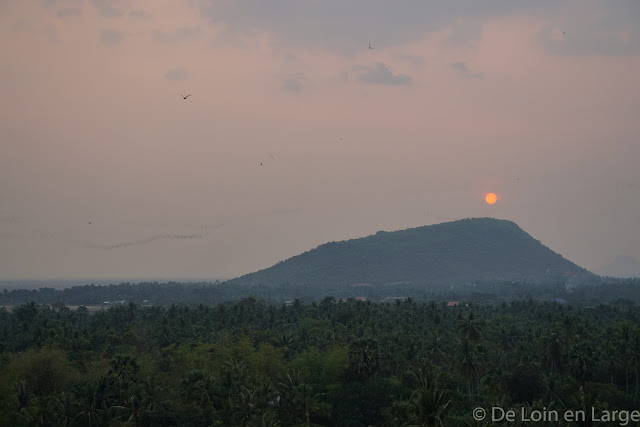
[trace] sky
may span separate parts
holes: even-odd
[[[549,248],[593,271],[611,262],[618,253],[640,260],[640,119],[640,1],[605,2],[592,0],[519,2],[508,0],[389,1],[211,0],[1,0],[0,5],[0,217],[0,279],[101,278],[221,278],[250,273],[325,243],[470,217],[510,219]],[[488,191],[499,195],[493,206],[483,200]]]

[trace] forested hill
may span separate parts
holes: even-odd
[[[391,232],[382,231],[367,237],[338,242],[330,242],[281,262],[269,268],[234,279],[225,283],[248,286],[262,285],[273,286],[282,284],[314,286],[343,286],[406,283],[432,285],[440,285],[481,281],[513,281],[528,282],[564,280],[572,276],[591,275],[588,271],[569,261],[540,243],[511,221],[488,218],[473,218]]]

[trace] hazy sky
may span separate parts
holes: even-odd
[[[512,220],[545,245],[587,269],[597,269],[622,254],[640,259],[640,1],[448,1],[152,0],[0,0],[0,226],[0,278],[121,277],[222,277],[253,272],[325,242],[465,218],[489,216]],[[483,202],[487,191],[500,195],[495,206]]]

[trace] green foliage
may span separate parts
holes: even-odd
[[[45,348],[40,349],[31,349],[21,354],[18,354],[5,368],[11,377],[10,381],[23,382],[27,391],[37,396],[43,396],[58,392],[64,391],[73,382],[79,379],[79,372],[71,366],[66,357],[65,353],[57,349]]]
[[[513,369],[513,372],[508,381],[508,390],[511,396],[511,400],[515,403],[527,403],[532,404],[534,401],[539,399],[544,393],[544,386],[543,377],[540,371],[534,367],[523,365],[519,365]]]
[[[590,308],[524,299],[493,306],[462,302],[454,308],[434,301],[422,302],[410,298],[382,304],[326,297],[318,303],[269,304],[253,297],[209,307],[203,304],[144,307],[130,306],[87,314],[29,304],[0,314],[0,330],[8,331],[3,342],[7,349],[0,357],[0,425],[356,425],[419,425],[436,426],[475,425],[470,413],[474,407],[575,409],[589,407],[632,410],[636,407],[640,369],[640,307],[601,305]]]

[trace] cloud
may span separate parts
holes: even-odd
[[[157,42],[162,43],[182,43],[188,41],[192,41],[200,39],[206,32],[202,28],[198,26],[189,27],[181,27],[169,32],[154,31],[152,35],[152,39]]]
[[[101,31],[100,38],[101,42],[106,45],[116,45],[124,38],[123,33],[113,29],[104,29]]]
[[[375,66],[368,67],[364,66],[354,66],[352,71],[360,72],[362,73],[358,75],[357,80],[366,84],[374,84],[396,86],[405,86],[412,85],[413,81],[410,76],[403,74],[393,74],[389,67],[382,63],[376,63]]]
[[[46,36],[50,42],[56,44],[60,44],[60,31],[56,26],[49,24],[47,24],[44,30],[44,32]]]
[[[303,90],[303,85],[307,80],[303,73],[293,73],[285,77],[282,89],[286,91],[298,93]]]
[[[57,14],[58,18],[63,19],[65,19],[71,17],[78,17],[82,16],[83,13],[82,9],[78,8],[66,8],[59,10]]]
[[[220,40],[236,40],[243,36],[252,37],[265,33],[282,46],[317,46],[352,56],[365,51],[370,41],[379,50],[404,44],[418,42],[434,32],[446,31],[445,44],[464,45],[478,41],[482,38],[483,25],[491,20],[515,16],[560,23],[566,32],[576,37],[568,43],[560,44],[542,34],[539,41],[546,49],[555,54],[580,55],[593,53],[618,54],[640,50],[640,3],[636,0],[619,0],[611,3],[592,0],[559,2],[552,0],[525,1],[497,0],[488,2],[473,0],[452,0],[444,2],[408,1],[398,4],[385,0],[364,0],[301,2],[297,0],[247,0],[239,1],[197,0],[198,11],[217,29],[223,27]]]
[[[137,9],[138,10],[134,10],[130,11],[129,15],[132,17],[139,18],[147,19],[151,18],[151,14],[145,10]]]
[[[204,232],[206,233],[194,234],[164,234],[156,235],[143,239],[135,241],[125,242],[109,245],[93,245],[93,247],[97,249],[108,250],[127,247],[131,246],[144,245],[151,243],[157,240],[167,239],[170,240],[201,239],[206,237],[210,232]]]
[[[180,67],[168,70],[166,74],[165,73],[165,77],[168,81],[175,82],[181,82],[186,80],[190,77],[189,76],[188,72],[183,68],[181,67]]]
[[[401,53],[392,53],[391,55],[394,59],[410,63],[413,67],[422,67],[426,65],[426,60],[422,57],[417,55]]]
[[[450,64],[452,67],[457,70],[465,77],[468,79],[483,79],[484,77],[483,73],[477,72],[479,73],[471,73],[468,68],[466,64],[466,62],[458,62]]]
[[[93,3],[99,14],[104,17],[111,18],[118,18],[123,16],[123,13],[111,6],[111,1],[107,0],[93,0]]]
[[[538,35],[538,41],[543,48],[550,53],[558,55],[573,56],[594,54],[607,55],[618,55],[632,53],[640,50],[640,28],[635,28],[628,26],[624,28],[601,25],[586,25],[589,29],[588,31],[574,25],[559,26],[555,25],[547,25],[541,29]]]
[[[285,61],[295,63],[303,63],[303,62],[300,57],[294,54],[294,53],[289,52],[285,54],[284,54],[283,58],[284,56]]]
[[[456,45],[463,45],[472,42],[480,41],[482,38],[482,22],[472,19],[462,19],[454,22],[451,26],[448,34],[445,40],[448,43]]]
[[[224,26],[227,32],[251,36],[256,33],[266,33],[288,45],[316,45],[347,54],[355,54],[366,49],[370,41],[380,49],[420,40],[430,33],[442,30],[457,21],[470,19],[479,20],[542,9],[548,5],[555,5],[554,0],[541,0],[534,2],[522,2],[503,0],[484,2],[473,0],[454,0],[443,2],[414,1],[398,3],[382,0],[364,0],[301,2],[297,0],[276,0],[268,2],[261,0],[227,1],[210,0],[199,0],[199,12],[216,27]],[[466,35],[461,26],[451,37],[456,40],[472,37],[475,30],[470,30]]]
[[[576,8],[562,8],[552,10],[555,14],[554,19],[548,19],[550,23],[542,28],[538,35],[538,41],[549,53],[560,55],[622,55],[640,51],[640,2],[633,0],[621,0],[614,2],[600,2],[596,1],[576,2]]]

